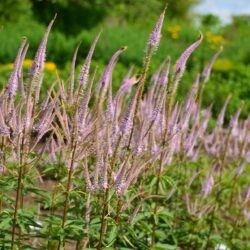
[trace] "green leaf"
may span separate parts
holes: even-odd
[[[0,222],[0,229],[3,230],[9,228],[10,224],[11,226],[12,217],[10,216],[11,217],[7,217]]]
[[[117,236],[117,226],[113,226],[110,232],[108,239],[108,244],[110,245],[111,243],[112,245]]]
[[[155,246],[154,250],[176,250],[177,248],[177,246],[173,245],[159,243],[158,242]]]

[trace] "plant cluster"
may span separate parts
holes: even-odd
[[[236,111],[227,127],[224,123],[225,112],[231,97],[228,97],[216,120],[216,124],[213,128],[209,126],[212,104],[205,109],[201,107],[204,88],[210,77],[212,66],[223,49],[218,50],[195,80],[184,101],[178,101],[176,94],[189,58],[202,42],[203,37],[201,33],[196,41],[186,48],[172,68],[170,58],[167,57],[149,81],[148,74],[151,60],[159,46],[165,14],[164,10],[149,37],[140,74],[134,75],[132,67],[124,78],[117,92],[113,94],[112,75],[119,57],[127,49],[123,46],[113,54],[100,78],[96,79],[96,69],[91,70],[91,62],[100,34],[96,37],[82,66],[79,76],[75,80],[75,67],[79,46],[75,50],[67,86],[59,77],[50,86],[44,99],[40,94],[45,63],[47,41],[54,19],[49,24],[30,68],[28,77],[23,77],[22,67],[29,45],[24,37],[21,44],[7,85],[0,95],[0,242],[2,249],[100,249],[107,247],[115,249],[213,249],[223,244],[233,249],[249,249],[250,191],[249,180],[247,176],[250,159],[250,119],[240,120],[241,107]]]

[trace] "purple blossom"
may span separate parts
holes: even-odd
[[[217,53],[214,54],[214,55],[208,63],[204,69],[201,75],[202,79],[204,83],[208,81],[211,73],[212,67],[215,61],[222,51],[223,50],[223,46],[222,48],[221,46]]]
[[[30,69],[30,74],[32,77],[36,77],[39,76],[42,71],[44,67],[45,60],[46,54],[46,48],[49,34],[56,17],[56,14],[55,16],[51,22],[49,24],[41,42],[36,53],[33,63]]]
[[[93,54],[97,43],[99,39],[101,33],[99,33],[92,44],[87,56],[87,57],[84,64],[83,65],[79,75],[78,81],[79,85],[85,86],[88,80],[90,65]]]
[[[210,173],[206,179],[202,186],[202,194],[203,198],[206,198],[212,191],[214,184],[214,179],[212,173]]]
[[[174,74],[177,74],[182,75],[185,69],[186,65],[186,63],[188,59],[195,49],[199,46],[203,39],[203,37],[202,33],[200,33],[199,37],[196,42],[195,42],[188,47],[181,55],[177,61],[174,67]]]
[[[26,53],[26,38],[24,38],[19,49],[14,65],[14,68],[8,81],[8,84],[6,89],[6,93],[9,98],[13,98],[16,94],[16,93],[18,86],[20,76],[20,72],[22,67],[22,63]]]
[[[166,65],[163,71],[160,75],[159,80],[159,84],[163,86],[166,86],[168,82],[169,71],[170,67],[170,58],[168,58],[167,61]]]
[[[246,162],[249,163],[250,163],[250,150],[248,150],[245,155]]]
[[[108,187],[108,182],[107,169],[108,163],[106,160],[102,162],[103,166],[102,164],[101,172],[100,181],[100,185],[103,189],[107,189]]]
[[[127,49],[127,48],[128,47],[124,46],[114,53],[114,54],[111,58],[108,65],[105,70],[101,78],[100,82],[102,86],[107,86],[107,85],[109,82],[111,78],[112,71],[118,57],[121,53]]]
[[[187,112],[190,109],[194,108],[194,112],[195,114],[195,110],[194,105],[196,106],[197,104],[195,102],[195,96],[197,93],[199,87],[200,81],[200,74],[197,74],[197,75],[193,84],[191,90],[188,95],[186,99],[184,107]]]
[[[245,202],[249,201],[250,199],[250,185],[245,191],[245,196],[244,199],[245,197]]]
[[[243,173],[246,162],[243,162],[237,167],[236,172],[236,176],[239,176]]]
[[[244,209],[243,212],[244,217],[249,221],[250,221],[250,211],[249,211],[246,209]]]
[[[118,172],[115,177],[115,186],[118,194],[121,194],[125,184],[125,177],[126,169],[128,168],[127,164],[128,166],[129,157],[123,165],[122,163],[122,165],[118,171]]]
[[[157,49],[158,45],[159,45],[161,36],[161,32],[165,15],[165,13],[167,5],[164,10],[160,16],[151,34],[150,35],[148,42],[148,47],[153,49]]]
[[[241,108],[239,108],[233,116],[230,121],[230,125],[232,130],[232,134],[235,138],[237,136],[238,138],[239,133],[239,129],[238,122],[241,111]]]
[[[224,123],[224,118],[226,109],[229,102],[232,96],[230,95],[229,95],[226,100],[224,104],[222,109],[221,110],[219,115],[217,119],[217,125],[220,127],[222,127]]]
[[[137,96],[138,96],[137,92],[136,92],[129,104],[126,110],[123,118],[121,122],[120,127],[121,135],[126,136],[129,134],[132,128],[133,122],[133,116],[135,111]]]
[[[0,176],[3,174],[4,170],[4,168],[2,164],[0,164]]]
[[[83,170],[85,177],[85,179],[88,190],[93,191],[94,189],[93,185],[92,184],[90,179],[89,172],[87,164],[87,163],[86,161],[83,165],[84,169],[84,172]]]

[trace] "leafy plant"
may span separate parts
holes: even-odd
[[[148,39],[142,65],[137,73],[132,67],[123,78],[115,94],[112,85],[120,57],[126,53],[126,47],[120,47],[113,54],[99,76],[94,66],[102,63],[92,60],[97,44],[101,38],[100,32],[92,43],[83,65],[76,71],[76,62],[79,46],[75,50],[70,68],[70,75],[63,81],[58,74],[49,86],[45,95],[41,94],[41,85],[50,80],[44,78],[46,51],[49,34],[55,19],[51,21],[44,35],[26,77],[23,73],[23,66],[28,48],[27,38],[22,40],[7,85],[0,95],[0,243],[2,248],[11,249],[100,249],[104,248],[117,249],[212,249],[224,244],[230,249],[249,249],[249,215],[250,190],[249,183],[249,118],[240,119],[243,106],[238,106],[231,119],[226,122],[225,117],[226,111],[232,97],[228,96],[217,116],[212,119],[212,105],[204,106],[202,97],[209,85],[211,70],[222,49],[218,50],[198,75],[182,101],[178,97],[178,89],[182,83],[188,60],[202,43],[204,38],[202,32],[180,55],[172,67],[172,59],[166,58],[150,78],[151,64],[159,46],[165,14],[164,9]],[[211,119],[214,124],[210,126]]]

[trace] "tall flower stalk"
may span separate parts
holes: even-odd
[[[202,34],[200,32],[200,35],[197,41],[196,41],[187,48],[181,55],[177,61],[174,67],[173,77],[172,81],[168,86],[168,91],[166,103],[166,108],[165,127],[163,135],[162,144],[162,148],[163,146],[164,148],[168,141],[169,135],[168,136],[169,130],[170,118],[171,116],[173,104],[174,99],[176,91],[178,87],[179,82],[184,72],[188,58],[192,53],[200,44],[203,38]],[[156,172],[157,179],[155,187],[155,195],[158,195],[159,191],[160,179],[162,171],[163,165],[163,160],[165,152],[163,150],[160,156],[159,166]],[[154,218],[153,220],[153,224],[151,240],[151,248],[153,248],[155,244],[155,238],[156,224]],[[157,201],[154,208],[153,216],[154,215],[156,215],[158,206],[157,205]],[[169,146],[167,149],[170,150]]]
[[[19,165],[16,195],[14,211],[13,218],[12,235],[11,244],[11,249],[14,249],[16,227],[18,208],[23,208],[23,191],[24,187],[23,184],[24,166],[27,165],[25,157],[29,153],[30,145],[29,147],[31,132],[33,107],[36,102],[32,102],[32,88],[33,80],[30,80],[30,84],[28,87],[28,93],[26,97],[26,112],[25,121],[23,126],[23,131],[18,133],[18,153]],[[42,73],[45,58],[46,46],[48,38],[49,33],[54,21],[54,18],[49,25],[36,54],[35,59],[31,68],[31,79],[35,78]],[[12,79],[7,90],[9,97],[14,97],[17,89],[19,77],[21,70],[22,64],[22,60],[24,59],[26,51],[27,51],[26,40],[24,40],[20,48],[15,64],[15,69],[10,79]],[[20,244],[21,232],[19,228],[18,246]],[[20,115],[21,118],[21,112]]]
[[[132,129],[130,135],[128,144],[128,148],[130,148],[130,146],[135,126],[135,122],[139,108],[139,107],[142,97],[143,92],[147,77],[147,74],[149,69],[151,58],[153,54],[157,49],[159,45],[161,37],[161,33],[167,7],[167,5],[166,5],[155,26],[151,34],[150,35],[147,46],[146,54],[145,56],[144,63],[141,76],[139,80],[135,95],[137,95],[136,100],[135,111],[133,116]]]
[[[204,250],[208,250],[210,241],[214,227],[215,213],[217,209],[219,206],[219,201],[221,194],[222,190],[221,189],[217,187],[217,190],[212,211],[210,215],[209,226],[208,233],[205,245],[204,246]],[[223,149],[219,165],[219,173],[218,184],[221,185],[222,178],[222,174],[224,170],[226,163],[227,150],[228,150],[230,139],[232,131],[232,129],[231,127],[228,131],[226,136],[224,149]]]
[[[151,59],[159,45],[165,13],[164,9],[148,40],[143,66],[140,74],[136,75],[131,69],[125,77],[115,95],[112,84],[115,65],[126,47],[122,47],[114,52],[99,79],[95,80],[98,71],[91,72],[91,62],[100,34],[95,38],[76,80],[75,75],[78,47],[73,56],[68,86],[56,75],[43,100],[39,90],[44,80],[42,76],[45,63],[47,41],[54,19],[50,23],[40,44],[30,71],[28,84],[23,84],[22,66],[28,47],[25,38],[21,44],[7,86],[0,94],[0,181],[1,188],[0,215],[1,235],[10,240],[10,249],[21,248],[27,243],[25,235],[34,237],[31,245],[52,248],[55,242],[57,249],[66,249],[75,240],[75,250],[86,247],[95,247],[100,250],[106,247],[120,248],[118,247],[144,248],[149,245],[154,249],[160,243],[169,243],[169,238],[158,239],[158,234],[164,226],[157,221],[164,217],[174,235],[185,218],[185,223],[208,221],[206,238],[202,245],[200,239],[191,243],[181,239],[176,247],[199,248],[207,249],[213,246],[212,236],[216,227],[216,216],[225,208],[233,206],[241,211],[231,221],[233,232],[226,237],[236,237],[239,223],[250,218],[247,206],[250,198],[250,188],[240,190],[244,167],[250,161],[249,142],[250,118],[240,121],[241,106],[232,118],[229,127],[225,121],[225,113],[230,97],[226,101],[218,117],[214,128],[208,127],[212,116],[212,105],[201,111],[202,90],[210,76],[213,63],[221,51],[215,54],[194,82],[184,101],[176,99],[176,94],[190,56],[199,46],[202,41],[202,33],[180,56],[172,70],[169,58],[163,61],[152,77],[148,79]],[[5,198],[15,190],[12,220],[4,219],[9,210],[12,201]],[[221,206],[225,194],[223,185],[229,179],[228,186],[233,189],[225,206]],[[47,195],[47,178],[53,178],[52,182],[58,184],[60,191],[54,189],[51,195]],[[224,178],[224,174],[230,171],[230,165],[239,166],[235,171],[233,178]],[[37,205],[37,212],[30,211],[26,204],[26,193],[31,205]],[[16,178],[15,184],[5,182],[13,179],[8,176]],[[144,223],[145,218],[150,221],[150,226]],[[138,234],[133,231],[134,228],[141,230]],[[236,199],[241,205],[234,206]],[[206,180],[201,180],[203,172]],[[148,82],[148,90],[144,88]],[[40,224],[38,220],[45,220]]]

